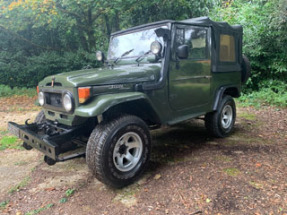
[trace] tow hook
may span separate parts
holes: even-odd
[[[44,162],[48,164],[50,166],[55,165],[57,161],[54,160],[47,156],[44,156]]]

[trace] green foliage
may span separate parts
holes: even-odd
[[[22,188],[26,186],[27,186],[27,185],[30,181],[30,177],[27,177],[25,178],[17,185],[13,187],[9,190],[9,193],[13,193],[20,190]]]
[[[4,201],[0,203],[0,207],[1,209],[5,209],[9,202],[7,199],[6,201]]]
[[[268,79],[276,79],[284,81],[286,85],[287,73],[287,51],[286,47],[287,41],[287,12],[286,10],[287,0],[273,0],[267,1],[255,0],[253,1],[239,0],[237,1],[233,1],[223,2],[222,5],[212,12],[212,16],[215,20],[226,21],[231,24],[239,24],[243,25],[244,33],[244,45],[243,50],[250,60],[252,68],[252,76],[247,85],[248,89],[256,90],[260,89],[261,82]]]
[[[38,214],[43,211],[48,209],[54,206],[54,204],[48,204],[47,206],[39,208],[40,209],[36,209],[29,212],[25,213],[25,215],[33,215]]]
[[[227,168],[223,170],[227,175],[235,177],[236,176],[241,173],[240,172],[237,168]]]
[[[68,191],[67,189],[65,193],[67,198],[68,197],[69,197],[73,195],[75,191],[75,189],[68,189]]]
[[[21,149],[21,147],[19,143],[18,138],[15,136],[3,136],[0,140],[0,152],[1,150],[10,149]]]
[[[284,81],[274,80],[267,80],[260,82],[259,86],[260,90],[258,91],[248,91],[241,96],[238,100],[240,101],[243,106],[253,106],[258,107],[266,105],[272,105],[284,107],[287,107],[287,86],[285,82]]]
[[[76,189],[69,189],[71,188],[67,189],[65,193],[65,197],[61,198],[59,202],[62,203],[66,203],[67,202],[69,197],[70,197],[74,194],[75,190]]]
[[[3,97],[17,95],[23,95],[31,97],[36,96],[36,89],[34,88],[30,88],[22,87],[24,88],[16,87],[12,88],[6,85],[1,85],[0,83],[0,97]]]
[[[61,203],[65,203],[69,200],[66,198],[61,198],[59,202]]]
[[[26,57],[25,55],[18,56],[19,53],[2,56],[5,62],[1,64],[0,71],[0,84],[4,85],[8,83],[10,87],[35,87],[40,80],[47,76],[56,74],[61,72],[65,72],[73,70],[78,70],[89,65],[90,66],[95,67],[97,65],[96,60],[94,54],[90,54],[86,52],[80,50],[76,52],[66,52],[62,54],[55,52],[44,52],[37,56]],[[10,95],[9,91],[7,88],[3,89],[7,91],[7,92],[0,90],[0,96],[6,96],[6,94]],[[1,58],[1,51],[0,53],[0,60]],[[19,91],[19,88],[15,89]]]
[[[126,0],[109,1],[101,0],[96,1],[90,0],[73,0],[69,1],[61,0],[29,1],[0,1],[0,48],[0,84],[8,85],[12,87],[35,87],[39,81],[46,76],[68,71],[80,69],[88,65],[95,67],[99,66],[95,61],[94,50],[107,50],[107,46],[110,34],[115,31],[136,25],[164,19],[175,19],[179,20],[208,14],[209,10],[215,5],[214,1],[208,0],[179,0],[164,1],[156,0],[148,1]]]

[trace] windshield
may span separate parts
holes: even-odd
[[[166,28],[166,26],[156,26],[158,27],[146,29],[141,31],[133,32],[126,34],[115,36],[111,39],[109,49],[108,55],[108,59],[115,59],[121,57],[122,54],[130,50],[133,50],[122,58],[125,58],[138,57],[150,50],[150,46],[153,41],[157,41],[161,43],[163,46],[163,38],[161,37],[157,37],[154,30],[161,27]]]

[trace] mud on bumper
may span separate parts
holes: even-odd
[[[27,145],[40,151],[45,155],[55,161],[62,161],[74,158],[85,154],[85,151],[79,152],[75,154],[69,155],[65,157],[60,157],[59,155],[75,149],[85,147],[85,142],[80,142],[79,140],[76,144],[72,141],[81,135],[85,128],[84,126],[66,129],[60,129],[56,127],[55,130],[61,130],[61,132],[52,134],[53,135],[48,135],[47,132],[43,132],[43,128],[48,126],[53,127],[53,126],[48,124],[44,125],[39,125],[35,123],[22,125],[18,125],[17,123],[12,122],[8,122],[8,131],[24,141]]]

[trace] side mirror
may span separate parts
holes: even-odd
[[[105,61],[105,57],[103,52],[99,51],[97,51],[96,54],[96,59],[101,62],[104,62]]]
[[[166,41],[171,39],[171,31],[169,29],[165,28],[159,28],[155,30],[155,32],[158,38],[159,37],[164,37],[162,38]]]
[[[189,54],[189,50],[187,45],[182,45],[178,47],[177,50],[177,57],[180,59],[187,59]]]

